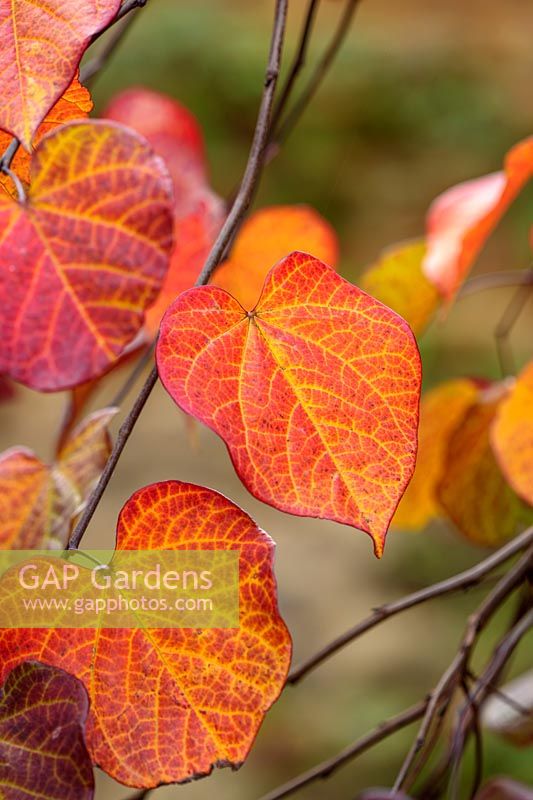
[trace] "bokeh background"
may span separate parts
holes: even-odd
[[[531,98],[533,7],[531,0],[363,0],[348,40],[321,89],[282,151],[266,170],[255,204],[309,203],[335,226],[342,246],[341,272],[352,281],[388,245],[423,233],[425,212],[433,197],[453,184],[500,168],[506,150],[533,130],[533,106]],[[135,489],[153,481],[174,478],[200,483],[220,491],[245,508],[276,540],[280,608],[293,635],[295,663],[368,613],[372,608],[472,564],[484,556],[442,523],[419,535],[391,532],[382,562],[374,560],[369,539],[345,526],[291,517],[264,506],[247,493],[233,471],[223,443],[198,425],[193,432],[159,386],[144,412],[85,540],[88,545],[112,546],[118,510]],[[156,790],[155,800],[253,800],[281,781],[331,755],[371,727],[420,698],[434,684],[453,655],[467,614],[481,598],[478,590],[467,595],[439,600],[401,616],[359,640],[294,688],[287,688],[264,722],[249,759],[238,773],[219,769],[208,780]],[[109,64],[93,84],[97,113],[118,90],[139,84],[169,93],[188,106],[204,127],[214,187],[222,195],[230,194],[242,174],[253,129],[266,58],[273,0],[149,0]],[[436,321],[421,341],[425,386],[456,375],[500,376],[493,331],[511,295],[511,289],[498,289],[461,299],[446,318]],[[18,387],[15,400],[0,406],[0,446],[23,444],[49,459],[65,401],[62,395],[40,396]],[[414,733],[413,728],[376,748],[332,777],[301,792],[301,798],[351,798],[366,785],[390,785]],[[527,222],[533,217],[533,191],[526,190],[488,243],[475,272],[521,268],[528,266]],[[508,773],[533,784],[533,759],[487,734],[485,767],[488,774]],[[323,0],[308,60],[310,67],[320,55],[343,7],[341,1]],[[512,342],[518,366],[532,355],[531,301],[514,329]],[[122,800],[133,793],[99,774],[97,800]],[[306,3],[291,0],[286,65],[294,45]],[[505,612],[480,650],[486,652],[505,623]],[[515,661],[514,672],[532,661],[524,645]],[[100,407],[113,396],[113,380],[95,401]]]

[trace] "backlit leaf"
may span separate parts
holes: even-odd
[[[46,465],[33,453],[25,448],[14,447],[0,455],[0,549],[32,549],[65,545],[71,530],[73,520],[82,508],[109,456],[111,443],[107,427],[117,409],[104,409],[91,415],[73,431],[60,451],[53,465]]]
[[[32,140],[38,127],[48,112],[65,91],[75,76],[80,60],[93,35],[104,27],[115,15],[120,5],[120,0],[47,0],[41,3],[30,0],[0,0],[0,93],[2,100],[0,107],[0,128],[16,136],[27,150],[31,149]]]
[[[66,91],[49,112],[37,130],[33,142],[33,146],[37,145],[45,135],[60,125],[86,117],[93,107],[91,97],[87,89],[80,84],[76,77]],[[19,147],[11,164],[11,168],[25,185],[30,184],[30,168],[31,156],[23,147]],[[0,172],[0,187],[9,195],[16,197],[16,192],[12,180]],[[6,133],[0,130],[0,152],[4,152],[8,146],[12,137]]]
[[[505,159],[504,171],[495,173],[457,185],[436,198],[429,210],[427,218],[427,252],[423,266],[424,274],[438,289],[444,297],[450,300],[459,288],[488,237],[510,204],[533,174],[533,136],[519,143],[510,150]]]
[[[417,240],[396,245],[385,250],[378,261],[364,272],[360,281],[361,288],[394,310],[406,320],[416,335],[421,334],[432,319],[440,301],[439,293],[422,272],[422,262],[426,251],[425,240]]]
[[[507,480],[520,497],[533,506],[533,362],[530,362],[519,376],[508,397],[501,403],[492,428],[491,442],[499,464]]]
[[[188,109],[171,97],[143,88],[133,88],[120,93],[111,102],[104,112],[104,116],[133,128],[150,142],[156,153],[164,159],[173,181],[174,189],[174,247],[168,272],[159,296],[146,313],[145,330],[148,338],[152,339],[158,331],[161,318],[172,301],[183,291],[193,286],[207,257],[222,224],[225,214],[224,202],[209,187],[207,164],[202,132],[198,122]]]
[[[298,250],[309,253],[335,269],[338,259],[338,244],[335,232],[328,222],[309,206],[301,206],[275,206],[261,209],[250,216],[240,230],[228,260],[217,269],[212,282],[230,293],[247,309],[252,309],[257,303],[267,274],[271,266],[276,263],[288,253]]]
[[[420,382],[420,361],[414,338],[406,323],[392,311],[353,286],[313,256],[295,252],[278,263],[268,274],[260,301],[253,312],[247,312],[226,292],[215,286],[194,288],[180,296],[164,317],[157,352],[158,369],[163,384],[181,408],[206,423],[225,440],[237,472],[249,490],[261,500],[290,513],[331,519],[363,529],[373,537],[376,555],[381,555],[389,522],[414,468]]]
[[[533,800],[533,789],[525,784],[517,782],[507,777],[495,777],[486,782],[476,794],[474,800]]]
[[[89,708],[87,693],[80,681],[62,670],[33,661],[25,661],[8,673],[0,693],[0,796],[5,800],[26,800],[31,797],[47,800],[92,800],[94,792],[93,768],[84,742],[84,728]]]
[[[469,407],[475,402],[478,392],[476,384],[468,379],[458,379],[443,384],[423,395],[420,410],[420,421],[417,460],[415,472],[401,500],[393,519],[394,527],[406,530],[417,530],[423,528],[432,518],[442,515],[436,494],[437,487],[442,477],[446,459],[449,438]]]
[[[65,126],[48,135],[39,145],[32,162],[32,181],[26,205],[0,195],[0,371],[33,388],[50,391],[71,387],[104,373],[116,360],[143,324],[144,310],[156,298],[167,270],[171,241],[171,188],[164,165],[137,135],[113,123],[89,122]]]
[[[84,682],[92,704],[86,735],[93,761],[118,780],[133,786],[151,786],[208,775],[214,766],[238,766],[246,757],[265,714],[281,691],[289,666],[291,646],[289,634],[278,612],[275,581],[272,570],[274,544],[245,513],[221,495],[202,487],[171,481],[142,488],[126,503],[118,522],[117,549],[239,550],[240,594],[239,629],[64,629],[4,630],[0,632],[0,664],[4,674],[25,658],[34,658],[66,669]]]
[[[496,385],[479,394],[477,402],[469,407],[449,439],[444,469],[437,491],[442,508],[461,533],[474,543],[489,547],[499,546],[518,532],[519,521],[525,518],[525,510],[517,497],[505,481],[493,454],[490,442],[490,429],[507,387]]]

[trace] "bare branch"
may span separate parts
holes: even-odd
[[[338,637],[291,671],[287,682],[294,685],[315,668],[341,649],[372,628],[400,613],[437,597],[457,591],[465,591],[477,585],[492,571],[507,560],[529,546],[533,540],[533,526],[484,560],[467,570],[435,584],[375,609],[371,615]]]
[[[502,377],[515,374],[516,370],[512,348],[509,342],[509,338],[513,328],[517,322],[533,290],[533,267],[528,270],[529,278],[517,287],[495,329],[494,333]]]
[[[373,730],[344,749],[330,759],[326,760],[263,796],[259,800],[279,800],[292,794],[305,786],[318,779],[326,779],[338,769],[364,752],[399,730],[411,724],[422,717],[427,705],[427,700],[420,702],[387,721],[383,722]]]
[[[438,711],[444,713],[456,687],[466,675],[471,652],[478,637],[496,611],[511,592],[523,581],[533,562],[533,546],[530,546],[526,553],[498,583],[475,612],[470,616],[458,652],[432,692],[419,732],[403,763],[393,788],[393,792],[400,791],[404,786],[410,771],[414,766],[418,755],[424,745]]]
[[[0,173],[1,172],[9,177],[15,186],[19,203],[24,204],[26,201],[26,194],[23,185],[21,181],[16,173],[6,166],[1,165]],[[17,142],[19,140],[13,140]]]
[[[214,269],[218,264],[227,242],[234,234],[242,222],[247,209],[256,183],[259,179],[263,162],[262,156],[267,140],[273,100],[280,68],[287,12],[288,0],[276,0],[275,13],[269,56],[264,85],[258,116],[248,161],[239,191],[225,223],[212,249],[196,285],[203,285],[207,283]],[[97,484],[90,497],[86,507],[73,532],[68,545],[68,549],[77,549],[112,476],[125,446],[146,403],[158,379],[157,368],[155,364],[135,401],[133,406],[121,427],[109,458]]]
[[[80,70],[80,82],[86,86],[95,76],[108,62],[119,44],[135,20],[137,16],[136,14],[129,14],[122,22],[114,28],[104,45],[94,58],[87,62]]]
[[[293,129],[303,113],[316,93],[341,47],[343,42],[349,31],[355,12],[360,4],[360,0],[347,0],[345,7],[333,36],[320,61],[313,72],[307,86],[302,93],[290,111],[280,123],[270,137],[273,148],[277,148],[288,136]]]
[[[513,287],[525,284],[529,285],[533,283],[533,270],[531,268],[522,270],[503,271],[487,273],[476,276],[468,280],[463,284],[458,293],[457,298],[458,299],[483,291],[492,289]]]
[[[5,170],[9,170],[13,159],[20,145],[18,138],[13,138],[8,146],[5,151],[0,160],[0,171],[6,174],[10,174]]]

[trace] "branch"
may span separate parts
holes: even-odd
[[[467,570],[435,584],[375,609],[371,615],[335,639],[290,672],[287,683],[296,684],[311,671],[345,646],[372,628],[400,613],[437,597],[461,590],[465,591],[475,586],[488,574],[504,562],[527,547],[533,542],[533,527],[531,527],[481,562]]]
[[[280,92],[279,98],[272,113],[271,126],[270,124],[271,131],[275,130],[284,111],[293,89],[294,85],[299,74],[305,65],[306,56],[316,14],[320,0],[310,0],[301,33],[299,44],[284,85]]]
[[[145,6],[148,0],[125,0],[120,7],[115,17],[103,28],[95,34],[93,36],[89,46],[95,42],[112,27],[132,11]]]
[[[134,21],[137,15],[131,14],[125,19],[121,25],[117,25],[100,51],[96,56],[80,69],[79,81],[86,86],[92,78],[107,64],[118,45],[122,40]],[[115,18],[114,25],[117,20]]]
[[[5,170],[9,170],[13,159],[20,145],[18,138],[13,138],[8,146],[5,151],[0,160],[0,171],[6,174],[10,174]]]
[[[370,732],[347,747],[331,758],[322,762],[314,767],[275,789],[263,796],[259,800],[279,800],[292,794],[305,786],[318,779],[326,779],[338,769],[364,752],[396,732],[411,724],[422,717],[427,705],[427,700],[420,702],[387,721],[383,722]]]
[[[506,288],[533,283],[533,270],[531,268],[522,270],[503,271],[487,273],[476,276],[466,281],[459,290],[457,297],[459,299],[476,293],[482,291],[499,288]]]
[[[331,41],[317,66],[312,74],[307,86],[291,110],[280,123],[270,138],[271,146],[275,152],[283,141],[287,138],[320,86],[347,35],[356,10],[360,4],[360,0],[347,0],[345,7]]]
[[[195,286],[205,285],[219,262],[227,243],[241,224],[248,207],[255,186],[259,178],[263,164],[263,154],[267,139],[274,95],[280,68],[287,12],[288,0],[276,0],[275,13],[269,56],[264,86],[256,126],[247,164],[238,194],[221,231],[215,242],[200,276]],[[68,545],[68,549],[77,549],[113,474],[122,452],[149,397],[158,379],[157,368],[155,364],[152,370],[135,401],[133,406],[121,427],[109,458],[97,484],[90,497],[86,507],[73,532]]]
[[[458,652],[432,692],[419,732],[403,763],[393,788],[393,792],[398,792],[403,788],[420,751],[424,745],[437,713],[441,712],[440,723],[456,687],[466,676],[471,652],[480,634],[496,611],[511,592],[523,581],[533,562],[533,544],[528,551],[498,583],[475,612],[469,618]]]
[[[533,267],[527,271],[529,277],[522,284],[517,287],[504,311],[504,312],[495,328],[494,333],[502,377],[515,374],[516,371],[512,349],[509,343],[509,337],[523,310],[533,288]]]

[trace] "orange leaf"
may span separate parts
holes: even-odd
[[[34,137],[33,146],[37,145],[45,135],[61,125],[76,119],[86,118],[93,106],[89,91],[75,78],[66,91],[49,112],[39,127]],[[28,185],[30,181],[30,165],[31,157],[29,153],[20,146],[11,162],[11,168],[24,184]],[[16,191],[12,181],[8,176],[0,173],[0,187],[11,196],[16,197]],[[0,130],[0,152],[4,152],[9,144],[12,136]]]
[[[421,334],[432,319],[440,301],[439,293],[422,273],[422,262],[426,251],[425,240],[399,243],[383,251],[379,260],[365,271],[361,278],[361,288],[394,310],[406,320],[416,335]]]
[[[416,468],[412,478],[393,518],[393,527],[408,530],[418,530],[425,526],[432,518],[440,516],[441,512],[436,495],[436,490],[444,471],[449,438],[469,407],[475,402],[478,392],[476,384],[469,379],[459,379],[445,383],[423,395],[420,410],[419,441]]]
[[[171,240],[171,187],[162,163],[136,134],[112,123],[88,122],[64,126],[43,139],[33,158],[31,187],[26,205],[0,195],[0,342],[0,370],[32,388],[48,391],[71,387],[104,373],[120,355],[143,323],[144,311],[157,295],[167,269]]]
[[[261,500],[292,514],[332,519],[363,529],[373,537],[376,555],[381,555],[389,521],[414,469],[420,377],[420,364],[416,342],[406,323],[390,310],[340,277],[332,269],[308,254],[294,253],[277,264],[268,275],[257,309],[248,313],[225,291],[213,286],[192,289],[180,296],[164,317],[157,352],[158,369],[163,384],[181,408],[206,423],[225,440],[237,472],[249,490]]]
[[[514,490],[529,504],[533,506],[533,362],[530,362],[519,376],[514,387],[507,398],[501,403],[492,429],[491,440],[494,452],[505,477]]]
[[[246,308],[253,308],[258,301],[268,270],[288,253],[297,250],[312,253],[319,259],[335,269],[338,259],[338,242],[333,228],[313,209],[307,206],[273,206],[256,211],[244,224],[236,240],[229,259],[217,269],[212,282],[230,293]]]
[[[189,110],[172,98],[144,88],[133,88],[118,94],[104,111],[104,116],[133,128],[148,140],[157,154],[164,159],[173,180],[175,200],[174,209],[174,236],[175,244],[168,272],[160,294],[146,314],[145,326],[147,337],[151,339],[156,335],[162,316],[172,301],[183,291],[193,286],[207,257],[224,219],[225,211],[223,201],[209,188],[204,143],[200,126]]]
[[[93,0],[49,0],[45,3],[31,0],[17,0],[12,3],[3,0],[0,4],[0,39],[2,43],[0,54],[0,94],[2,101],[0,108],[0,128],[17,137],[29,152],[37,127],[65,91],[75,76],[80,60],[93,35],[103,28],[114,17],[120,6],[120,0],[101,0],[97,3]]]
[[[91,709],[87,732],[88,746],[94,761],[115,778],[129,785],[147,787],[209,775],[214,766],[237,766],[246,758],[266,711],[278,697],[288,671],[291,647],[289,634],[278,612],[272,567],[274,544],[239,507],[212,490],[169,480],[140,489],[126,504],[118,520],[117,550],[166,549],[176,550],[221,549],[240,550],[239,629],[62,629],[6,630],[0,631],[0,661],[3,674],[28,657],[61,667],[84,682],[90,697]]]
[[[460,184],[446,191],[433,202],[427,215],[427,254],[424,260],[423,269],[425,275],[439,290],[446,299],[451,300],[465,278],[486,240],[510,204],[533,174],[533,136],[515,145],[507,154],[503,171]]]
[[[463,535],[475,544],[490,547],[497,547],[517,533],[520,520],[525,520],[525,510],[514,493],[504,480],[491,449],[489,436],[491,427],[506,387],[496,385],[479,395],[478,401],[469,407],[449,439],[445,466],[437,492],[441,507]]]
[[[91,415],[77,427],[61,450],[55,463],[49,466],[40,461],[36,455],[25,448],[14,447],[0,455],[0,549],[30,549],[61,546],[66,544],[75,517],[81,510],[104,466],[110,453],[111,443],[107,427],[117,409],[105,409]]]

